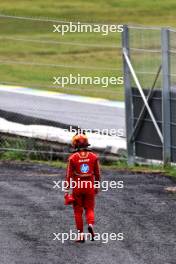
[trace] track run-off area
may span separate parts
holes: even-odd
[[[49,166],[44,164],[24,162],[5,162],[1,161],[0,180],[0,264],[59,264],[63,263],[86,264],[105,264],[109,263],[114,264],[175,264],[176,256],[176,195],[167,192],[165,188],[169,186],[174,186],[175,182],[171,178],[163,176],[159,174],[141,174],[118,171],[115,169],[102,169],[102,180],[111,181],[124,181],[124,189],[113,189],[106,191],[102,191],[97,195],[96,206],[96,218],[95,231],[100,234],[107,233],[123,233],[124,237],[122,241],[117,241],[110,240],[106,243],[103,241],[87,241],[83,244],[78,244],[73,241],[68,240],[63,243],[54,238],[54,233],[61,233],[75,230],[72,207],[64,205],[63,192],[57,188],[53,188],[54,184],[53,181],[64,180],[65,170]]]

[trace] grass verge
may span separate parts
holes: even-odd
[[[137,164],[133,166],[129,166],[126,161],[121,161],[119,160],[118,162],[114,162],[106,164],[102,163],[101,165],[101,169],[105,170],[109,169],[116,170],[124,172],[138,173],[145,174],[159,174],[170,177],[176,181],[176,166],[167,166],[165,167],[161,165],[139,165]],[[1,162],[6,161],[4,162],[10,161],[19,162],[36,163],[41,164],[45,164],[52,167],[66,169],[67,165],[67,163],[60,160],[50,161],[41,160],[24,158],[24,156],[16,155],[16,158],[13,152],[13,155],[8,155],[0,156],[0,160]]]
[[[71,73],[89,77],[116,76],[122,76],[122,53],[120,48],[121,44],[121,37],[119,33],[114,33],[104,36],[98,33],[68,33],[63,36],[53,33],[53,22],[34,21],[0,17],[0,82],[29,87],[34,88],[52,90],[64,93],[82,95],[105,98],[113,100],[124,100],[123,85],[110,85],[106,88],[103,88],[99,85],[68,85],[65,87],[53,87],[53,76],[67,76]],[[64,21],[123,24],[136,24],[162,26],[176,26],[175,13],[176,4],[175,0],[162,1],[158,0],[146,0],[142,1],[132,0],[114,1],[116,0],[102,0],[98,1],[90,0],[85,1],[81,0],[73,1],[69,0],[61,1],[52,0],[48,1],[36,0],[34,5],[33,1],[25,0],[21,1],[13,0],[1,1],[0,13],[13,16],[32,17],[47,17]],[[153,58],[153,52],[151,56],[145,56],[146,61],[144,66],[144,54],[138,56],[140,61],[135,57],[136,66],[140,70],[145,66],[145,71],[156,72],[154,62],[158,60]],[[139,76],[143,86],[151,85],[154,76],[147,75],[147,76]],[[146,38],[143,44],[154,43],[155,33],[153,37],[150,33]],[[135,45],[142,40],[140,35],[135,41]],[[94,68],[109,68],[106,70],[99,70]],[[59,42],[51,44],[50,41]],[[63,67],[53,65],[65,65]],[[112,67],[115,71],[111,71]],[[79,43],[83,45],[77,45]]]

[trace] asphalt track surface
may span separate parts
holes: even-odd
[[[59,264],[63,263],[84,264],[157,264],[175,264],[176,256],[176,196],[168,193],[163,189],[168,186],[173,186],[176,184],[171,179],[158,175],[129,174],[126,172],[121,173],[115,170],[103,170],[102,173],[103,180],[124,180],[124,189],[115,189],[100,193],[97,198],[96,211],[96,220],[95,231],[101,233],[116,233],[123,232],[124,236],[124,241],[110,241],[106,244],[101,241],[87,241],[83,244],[76,244],[75,242],[68,240],[63,244],[58,240],[54,240],[54,233],[69,232],[70,229],[75,230],[73,216],[72,207],[63,205],[63,193],[58,188],[54,189],[53,181],[63,179],[65,173],[63,169],[52,168],[46,165],[25,163],[5,162],[1,162],[0,179],[0,264]]]
[[[0,91],[0,109],[34,117],[38,118],[42,118],[47,120],[56,121],[65,124],[78,126],[85,129],[116,129],[116,130],[125,128],[124,109],[119,107],[111,106],[113,107],[108,106],[88,103],[83,103],[69,100],[49,98],[45,97],[8,92],[4,91]]]

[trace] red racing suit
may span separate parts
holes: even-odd
[[[99,160],[96,154],[90,151],[86,150],[80,150],[71,155],[69,158],[67,169],[66,178],[67,188],[68,190],[72,187],[73,196],[75,200],[73,204],[74,213],[76,226],[79,232],[83,232],[83,211],[85,210],[87,224],[94,224],[94,218],[95,196],[96,190],[94,186],[95,181],[100,183],[100,177]]]

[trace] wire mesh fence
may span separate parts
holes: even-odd
[[[161,40],[160,29],[158,28],[153,28],[133,27],[129,27],[129,39],[130,55],[131,61],[135,69],[135,71],[137,75],[142,87],[148,89],[152,84],[154,80],[159,68],[161,64]],[[155,87],[161,89],[161,76],[159,76]],[[133,84],[135,85],[133,81],[132,79]]]
[[[170,30],[170,51],[169,49],[170,55],[170,76],[171,88],[172,90],[176,89],[176,31],[172,30]]]
[[[176,85],[176,62],[175,58],[176,52],[176,32],[174,29],[166,28],[155,28],[133,27],[125,27],[125,29],[123,36],[124,74],[126,75],[125,83],[126,95],[126,120],[127,132],[128,154],[128,160],[133,163],[137,156],[147,159],[161,160],[165,163],[172,162],[176,162],[176,143],[175,139],[176,127]]]
[[[169,32],[169,51],[170,69],[169,74],[170,90],[170,97],[171,103],[170,101],[171,115],[170,119],[171,125],[171,154],[172,160],[175,160],[176,158],[176,141],[175,137],[176,133],[176,115],[175,111],[176,105],[176,30],[172,29]]]

